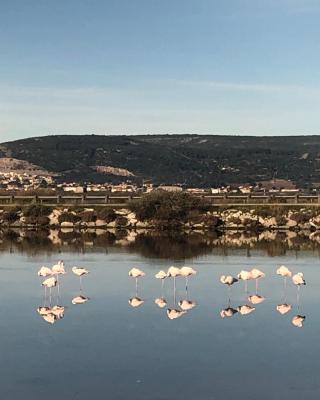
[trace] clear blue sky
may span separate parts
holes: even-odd
[[[48,0],[0,0],[0,141],[31,136],[65,133],[127,134],[134,133],[195,133],[267,135],[320,134],[320,0]]]

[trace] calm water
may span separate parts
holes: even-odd
[[[250,258],[245,250],[205,254],[183,260],[169,254],[166,258],[148,257],[120,245],[104,251],[76,252],[67,251],[29,254],[8,249],[1,252],[0,329],[1,348],[0,369],[1,398],[10,400],[63,399],[153,399],[157,400],[222,399],[320,399],[320,384],[318,373],[320,366],[319,338],[320,334],[320,261],[316,252],[288,251],[282,256],[268,257],[265,252],[250,250]],[[260,281],[258,292],[267,299],[256,306],[256,310],[248,315],[235,314],[230,318],[221,318],[220,311],[228,306],[228,290],[218,280],[222,273],[234,275],[242,269],[248,269],[258,265],[268,276]],[[66,307],[64,317],[53,324],[46,322],[37,312],[37,308],[44,304],[44,292],[36,273],[42,264],[51,264],[63,258],[69,273],[61,279],[60,298],[56,300],[56,291],[52,292],[52,304],[58,303]],[[299,299],[295,288],[289,282],[286,293],[286,302],[292,304],[292,311],[282,316],[276,309],[276,305],[284,302],[283,280],[275,275],[275,268],[283,263],[296,272],[303,271],[308,285],[302,288]],[[197,269],[198,274],[190,279],[187,294],[183,277],[178,279],[175,300],[172,280],[167,280],[161,294],[161,283],[153,277],[159,269],[165,269],[173,264],[180,266],[187,264]],[[196,306],[178,319],[171,320],[167,317],[166,308],[161,309],[153,301],[162,295],[166,298],[168,307],[179,309],[177,301],[187,298],[196,302]],[[72,265],[82,265],[92,272],[83,279],[83,295],[91,298],[84,304],[73,305],[71,300],[79,294],[79,279],[69,271]],[[136,265],[147,273],[139,282],[137,296],[145,301],[138,307],[132,307],[127,301],[136,295],[134,280],[128,277],[128,270]],[[240,282],[231,289],[231,307],[248,304],[243,282]],[[297,313],[306,317],[303,328],[294,327],[291,321]],[[254,281],[249,283],[249,292],[255,293]]]

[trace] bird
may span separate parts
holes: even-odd
[[[247,293],[248,289],[247,291],[247,281],[252,279],[252,276],[250,271],[242,270],[237,276],[237,278],[245,281],[245,292]]]
[[[292,277],[292,272],[285,266],[284,265],[280,266],[276,271],[276,274],[281,276],[284,277]]]
[[[293,307],[289,304],[285,303],[281,304],[278,304],[276,307],[277,311],[282,315],[283,315],[289,312],[292,308]]]
[[[141,270],[137,268],[133,267],[128,273],[129,276],[135,278],[136,292],[136,296],[137,298],[138,282],[138,278],[146,276],[145,275],[145,273]]]
[[[131,306],[135,308],[141,306],[144,302],[145,301],[138,297],[133,297],[128,300],[128,302]]]
[[[299,289],[301,285],[306,285],[306,283],[304,279],[304,276],[302,272],[300,272],[292,276],[292,280],[295,285],[296,285]]]
[[[180,275],[184,277],[185,277],[186,283],[186,290],[187,292],[188,284],[188,277],[191,276],[196,275],[197,271],[192,268],[193,267],[183,266],[180,270]]]
[[[62,274],[66,274],[66,271],[65,270],[63,261],[59,261],[57,264],[53,265],[51,269],[53,274],[58,275]]]
[[[169,309],[171,308],[167,309],[167,315],[170,320],[176,319],[179,318],[185,314],[186,314],[186,311],[175,309]]]
[[[258,279],[263,278],[265,277],[265,273],[260,270],[256,268],[254,268],[250,271],[251,275],[251,278],[255,280],[256,284],[256,294],[258,290]]]
[[[39,270],[37,274],[41,277],[45,277],[53,275],[53,274],[52,270],[48,267],[46,266],[42,266]]]
[[[168,277],[173,277],[174,283],[174,289],[175,291],[176,283],[176,277],[180,276],[181,274],[180,269],[176,267],[172,266],[168,269],[167,274]]]
[[[222,275],[220,278],[220,282],[229,286],[229,287],[235,283],[238,282],[238,279],[235,278],[230,275]]]
[[[297,327],[302,328],[304,324],[304,322],[306,317],[301,315],[297,315],[293,317],[291,321],[294,326]]]
[[[178,303],[179,307],[184,311],[188,311],[195,307],[196,306],[196,302],[191,300],[185,299],[178,301]]]
[[[163,308],[166,307],[167,303],[167,301],[162,297],[160,298],[156,298],[154,301],[154,302],[159,308]]]
[[[227,308],[221,310],[220,313],[221,318],[230,317],[231,317],[239,311],[231,307],[227,307]]]
[[[75,275],[79,276],[80,282],[80,292],[82,289],[82,276],[89,274],[89,271],[86,269],[82,267],[80,267],[74,266],[73,268],[72,266],[72,271]]]
[[[237,307],[237,311],[242,315],[247,315],[256,310],[255,309],[255,308],[249,305],[241,305]]]
[[[156,280],[157,279],[160,279],[161,281],[161,286],[163,290],[164,278],[165,280],[168,276],[168,275],[165,271],[161,270],[155,275]]]
[[[248,301],[255,305],[258,304],[263,303],[261,302],[265,301],[265,297],[257,294],[253,294],[255,295],[252,295],[248,297]]]
[[[48,278],[42,282],[42,286],[46,287],[44,288],[48,288],[52,289],[51,288],[56,286],[57,282],[56,278],[55,277],[51,277],[49,278]]]
[[[79,295],[75,297],[72,300],[72,304],[74,305],[78,304],[82,304],[86,303],[89,299],[88,297],[81,295]]]

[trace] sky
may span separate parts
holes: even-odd
[[[143,134],[180,133],[254,135],[320,134],[320,0],[59,0],[0,0],[0,142],[33,136],[60,134]]]

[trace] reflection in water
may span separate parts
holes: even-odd
[[[220,313],[221,318],[230,317],[231,317],[237,313],[238,313],[238,310],[233,308],[229,306],[229,307],[226,308],[221,310]]]
[[[261,303],[265,301],[265,297],[257,294],[252,295],[248,296],[248,301],[253,304],[256,305]]]
[[[238,312],[242,315],[247,315],[251,313],[256,310],[256,308],[246,304],[245,305],[241,305],[237,307]]]
[[[291,323],[292,321],[292,324],[296,327],[302,328],[304,324],[305,319],[306,317],[301,315],[297,315],[293,317]]]
[[[131,306],[135,308],[141,306],[144,302],[145,301],[138,297],[133,297],[128,300],[128,302]]]
[[[192,309],[197,305],[195,301],[190,300],[186,299],[182,300],[181,299],[178,303],[179,307],[184,311],[188,311]]]
[[[165,298],[161,297],[162,298],[156,298],[154,301],[155,304],[160,308],[165,308],[167,306],[167,302]]]
[[[181,317],[188,312],[186,311],[185,311],[177,309],[168,308],[167,311],[167,315],[170,320],[172,320],[177,319]]]
[[[89,297],[85,296],[82,294],[81,294],[77,296],[72,299],[72,304],[76,305],[79,304],[83,304],[90,300]]]
[[[276,307],[277,311],[282,315],[284,315],[288,313],[290,310],[291,312],[292,306],[290,304],[284,303],[282,304],[278,304]]]

